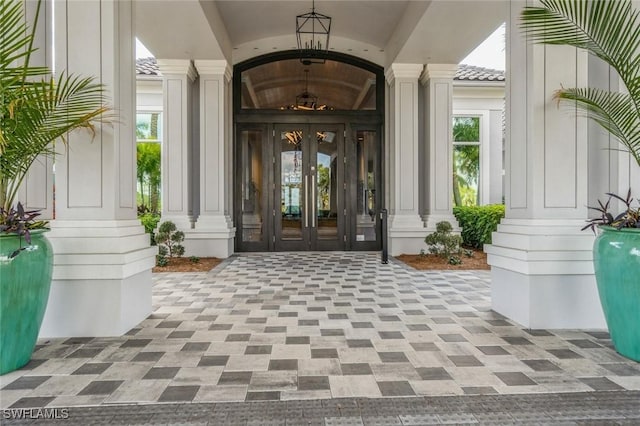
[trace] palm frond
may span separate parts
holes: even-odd
[[[568,105],[575,105],[584,112],[586,116],[594,120],[602,127],[616,137],[620,142],[634,157],[640,165],[640,119],[633,99],[628,93],[612,92],[594,88],[569,88],[559,90],[555,93],[554,98],[575,102]]]
[[[531,41],[538,43],[573,46],[587,50],[600,58],[613,67],[631,93],[640,93],[640,69],[637,65],[640,61],[640,12],[634,8],[630,0],[603,1],[579,0],[541,0],[542,7],[526,7],[521,15],[521,26]]]

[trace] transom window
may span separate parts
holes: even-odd
[[[326,110],[330,111],[359,110],[376,110],[376,75],[368,70],[343,62],[328,60],[323,64],[304,65],[297,59],[286,59],[259,65],[243,71],[241,75],[241,110]]]

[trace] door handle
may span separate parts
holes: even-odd
[[[305,175],[304,182],[304,187],[305,207],[304,211],[305,221],[305,227],[307,228],[309,227],[308,202],[309,204],[308,183],[308,175]]]
[[[316,199],[315,190],[316,184],[315,186],[316,179],[314,175],[312,175],[312,192],[311,196],[312,212],[312,227],[316,227],[316,212],[315,214],[317,200]]]

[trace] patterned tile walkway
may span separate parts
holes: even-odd
[[[640,390],[640,365],[613,352],[607,333],[566,330],[526,330],[490,310],[489,274],[485,272],[416,272],[396,262],[381,266],[377,253],[283,253],[242,255],[233,258],[207,274],[158,274],[154,276],[153,314],[123,337],[63,339],[39,342],[34,358],[26,368],[0,377],[0,407],[70,407],[100,405],[200,402],[320,400],[346,398],[387,398],[455,395],[526,394],[609,391]]]

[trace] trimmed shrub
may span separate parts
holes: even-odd
[[[184,240],[184,233],[178,230],[175,224],[170,221],[166,221],[161,223],[156,234],[155,238],[159,246],[159,251],[157,257],[157,265],[162,266],[166,265],[170,258],[183,256],[185,251],[183,244],[181,244]],[[167,263],[164,262],[166,259]]]
[[[458,255],[461,253],[461,246],[462,240],[460,236],[452,233],[452,225],[447,221],[443,221],[436,224],[436,232],[433,233],[426,236],[425,242],[428,246],[429,252],[448,260],[449,263],[453,265],[457,265],[462,263]]]
[[[453,212],[462,229],[462,237],[464,245],[476,248],[482,248],[484,244],[491,244],[491,233],[497,230],[498,224],[505,214],[505,206],[501,204],[493,204],[495,205],[475,206],[462,206],[454,207]]]

